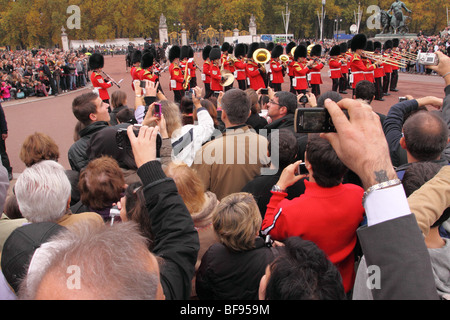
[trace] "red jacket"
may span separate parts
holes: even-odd
[[[322,63],[318,63],[316,66],[311,68],[309,73],[310,77],[310,84],[322,84],[323,82],[321,76],[321,70],[322,70],[324,66]]]
[[[213,91],[223,91],[223,87],[220,83],[222,78],[220,67],[215,65],[212,65],[211,68],[211,88],[209,88]]]
[[[329,77],[332,79],[338,79],[342,77],[341,66],[341,61],[337,58],[331,58],[329,61]]]
[[[236,80],[245,80],[247,79],[246,68],[246,63],[241,59],[237,59],[234,64],[236,75]]]
[[[274,60],[272,60],[270,64],[271,71],[272,75],[272,83],[283,83],[284,81],[283,72],[283,68],[282,64],[278,61]]]
[[[354,54],[354,55],[350,63],[351,75],[353,77],[353,81],[352,88],[354,89],[359,82],[366,79],[365,76],[365,72],[367,72],[375,70],[375,65],[371,64],[368,68],[367,65],[366,65],[358,54]]]
[[[109,94],[107,90],[109,88],[113,86],[112,82],[107,82],[103,79],[102,75],[95,71],[91,73],[91,82],[94,88],[98,88],[99,96],[102,100],[106,100],[110,98]]]
[[[307,74],[309,73],[310,69],[303,64],[298,62],[294,62],[292,67],[293,71],[293,86],[295,90],[304,90],[308,89]]]
[[[210,76],[211,68],[211,63],[209,61],[205,61],[203,65],[202,76],[202,81],[205,83],[211,83],[211,74]]]
[[[255,90],[256,91],[261,88],[265,88],[265,83],[263,78],[259,70],[259,65],[252,61],[249,61],[247,64],[246,72],[248,79],[249,77],[250,84],[250,88]]]
[[[305,180],[305,194],[291,200],[285,199],[288,193],[274,192],[267,207],[261,230],[265,234],[270,234],[272,239],[281,241],[292,236],[298,236],[303,239],[312,241],[327,254],[331,262],[336,265],[341,274],[345,291],[348,292],[352,289],[355,275],[354,266],[354,256],[353,251],[357,242],[356,231],[363,219],[364,209],[362,205],[362,199],[364,191],[361,187],[351,184],[343,184],[330,188],[323,188],[312,182]]]
[[[144,72],[140,74],[140,79],[138,79],[142,81],[145,80],[149,80],[153,82],[157,82],[158,78],[158,76],[153,74],[151,70],[148,69],[146,70],[144,70]],[[149,68],[151,69],[151,67]]]
[[[173,63],[169,65],[170,79],[170,90],[181,91],[179,90],[184,90],[183,87],[184,76],[180,66],[176,65]]]

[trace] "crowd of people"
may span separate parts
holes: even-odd
[[[73,116],[79,121],[74,131],[74,142],[68,153],[70,170],[58,165],[59,149],[52,138],[42,133],[33,133],[24,142],[19,156],[27,167],[16,181],[13,194],[7,195],[9,185],[6,168],[0,168],[0,204],[3,214],[0,225],[1,270],[0,295],[1,299],[98,299],[239,300],[450,299],[449,223],[450,183],[449,161],[450,93],[450,58],[438,51],[439,65],[429,67],[445,80],[445,97],[412,97],[393,105],[387,115],[376,114],[370,105],[376,96],[375,83],[364,79],[355,83],[351,97],[346,99],[337,91],[315,92],[304,90],[294,92],[263,88],[230,88],[208,95],[202,87],[195,85],[177,101],[168,99],[159,85],[155,72],[144,72],[154,64],[152,52],[144,50],[139,59],[142,77],[133,80],[134,96],[130,100],[120,89],[109,96],[110,80],[101,78],[102,54],[90,56],[91,81],[97,90],[77,96],[72,103]],[[337,131],[302,132],[296,121],[298,107],[325,108]],[[175,48],[168,54],[177,69],[182,53]],[[221,60],[220,48],[211,48],[208,58]],[[353,56],[357,58],[360,43],[355,40]]]

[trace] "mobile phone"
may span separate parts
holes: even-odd
[[[161,105],[160,103],[156,103],[154,104],[153,115],[156,117],[161,118],[161,113],[162,115],[161,109]]]
[[[328,112],[325,108],[297,108],[295,114],[294,123],[295,133],[313,133],[332,132],[336,132],[336,129]],[[343,110],[344,113],[348,116],[347,110]]]
[[[185,92],[185,96],[189,99],[192,99],[193,95],[195,98],[195,94],[194,89],[191,89]]]
[[[141,88],[145,88],[146,84],[144,80],[143,80],[141,81],[140,82],[140,86]]]
[[[405,97],[399,97],[399,102],[405,101],[408,99]]]
[[[262,88],[261,90],[261,94],[267,95],[268,93],[268,88]]]
[[[307,168],[306,169],[306,164],[307,163],[303,162],[299,164],[298,168],[297,175],[302,175],[309,174],[309,172]]]

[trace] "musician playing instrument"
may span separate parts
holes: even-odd
[[[345,42],[344,42],[340,44],[341,60],[341,72],[342,76],[340,80],[339,89],[340,87],[339,93],[342,94],[347,94],[346,90],[349,88],[349,68],[350,56],[347,55],[348,47],[347,43]]]
[[[276,45],[273,49],[271,53],[272,58],[270,63],[271,73],[271,77],[270,86],[274,91],[275,92],[282,91],[282,85],[284,81],[284,75],[283,77],[284,69],[282,62],[281,64],[280,57],[282,53],[283,55],[284,48],[280,45]]]
[[[204,84],[205,90],[205,94],[204,99],[208,99],[212,94],[211,87],[211,67],[212,65],[210,60],[209,57],[210,52],[212,48],[210,45],[206,45],[208,46],[205,46],[202,52],[202,57],[204,61],[203,66],[201,77],[202,80]]]
[[[295,62],[293,57],[292,50],[296,47],[296,43],[291,41],[292,42],[288,43],[285,49],[286,56],[287,55],[288,55],[290,59],[286,64],[287,68],[286,67],[286,71],[289,77],[290,81],[290,92],[295,94],[296,92],[292,84],[293,78],[293,66],[294,62]]]
[[[398,92],[397,86],[398,82],[398,74],[400,67],[396,64],[395,63],[392,67],[391,81],[390,84],[390,91],[394,92]],[[397,61],[401,61],[401,57],[399,54],[399,40],[398,38],[394,38],[393,40],[392,38],[392,48],[393,46],[391,53],[392,54],[391,58]]]
[[[246,67],[246,73],[249,80],[249,87],[256,91],[261,88],[266,88],[264,79],[265,73],[265,65],[261,65],[253,60],[253,54],[259,47],[259,43],[254,42],[250,45],[249,50],[247,55],[248,61]]]
[[[320,94],[320,85],[324,83],[323,82],[321,76],[321,70],[323,69],[324,65],[324,64],[321,59],[322,51],[322,46],[320,45],[317,45],[313,46],[310,53],[311,59],[313,62],[309,74],[310,80],[309,80],[311,87],[311,91],[317,98]]]
[[[221,83],[222,79],[221,68],[222,70],[221,61],[221,53],[219,48],[212,48],[209,55],[209,58],[211,62],[211,91],[216,95],[220,92],[224,90],[224,89]]]
[[[183,89],[185,90],[189,90],[190,88],[190,82],[192,78],[191,74],[191,70],[189,54],[189,46],[185,45],[184,44],[181,48],[180,59],[180,67],[184,76]]]
[[[307,49],[304,45],[300,45],[296,47],[294,54],[294,62],[292,66],[293,70],[293,79],[292,84],[297,94],[301,94],[301,93],[305,94],[308,88],[307,75],[310,71],[313,61],[307,61]]]
[[[246,48],[245,44],[241,43],[238,43],[234,51],[235,57],[236,57],[234,61],[235,73],[235,77],[238,83],[239,89],[244,90],[248,89],[247,88],[247,81],[246,66],[246,62],[244,59],[246,52]]]
[[[189,60],[188,58],[189,70],[190,79],[189,86],[190,88],[194,88],[197,87],[197,79],[196,75],[197,67],[194,57],[194,51],[192,47],[190,45],[189,47],[189,55],[188,53]]]
[[[370,82],[373,83],[375,82],[374,78],[374,74],[375,70],[371,70],[364,73],[365,77],[365,81],[366,80]],[[373,52],[374,50],[374,48],[373,41],[368,40],[365,49],[365,51],[369,52]],[[370,65],[374,64],[373,60],[368,57],[364,56],[361,58],[368,68],[370,68]]]
[[[181,103],[181,100],[184,95],[184,91],[183,87],[184,77],[182,70],[180,66],[180,60],[181,48],[175,45],[170,48],[169,53],[169,58],[170,64],[169,68],[170,78],[170,90],[174,92],[174,101],[177,103]]]
[[[132,87],[133,91],[135,90],[133,81],[134,82],[135,80],[139,80],[139,76],[138,73],[141,69],[141,64],[142,52],[139,50],[134,50],[132,54],[132,56],[131,60],[132,66],[130,72],[130,74],[132,78]]]
[[[389,63],[383,63],[382,65],[384,69],[385,75],[383,78],[383,94],[384,96],[388,96],[390,95],[388,91],[389,91],[391,78],[392,70],[393,66]],[[390,58],[390,54],[393,46],[393,44],[392,40],[387,40],[384,45],[383,50],[384,48],[383,57],[388,58]]]
[[[336,45],[331,48],[329,55],[330,55],[329,66],[329,76],[332,80],[332,91],[338,92],[337,91],[339,87],[339,91],[345,91],[345,88],[341,87],[342,82],[340,80],[342,76],[341,70],[342,60],[339,56],[340,56],[340,45]]]
[[[374,72],[375,95],[374,99],[380,101],[384,101],[383,96],[383,90],[382,81],[385,74],[384,68],[381,66],[377,66]],[[380,55],[381,55],[382,44],[378,41],[374,41],[374,53]]]
[[[362,57],[362,53],[365,49],[367,42],[367,37],[363,34],[358,34],[353,37],[351,44],[351,49],[353,53],[353,57],[350,63],[351,76],[352,82],[351,80],[353,91],[355,91],[356,86],[360,81],[365,80],[365,72],[372,71],[376,69],[376,64],[371,64],[368,66],[363,62]]]
[[[89,65],[91,70],[93,71],[91,75],[91,82],[94,88],[94,89],[98,91],[99,96],[103,102],[109,104],[110,97],[107,89],[113,86],[112,80],[108,78],[103,78],[101,73],[104,66],[104,56],[98,53],[95,53],[90,56],[89,61]]]

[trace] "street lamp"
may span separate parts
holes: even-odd
[[[178,21],[177,20],[174,24],[173,22],[174,27],[175,25],[177,29],[177,45],[179,45],[179,29],[181,25],[182,24]]]
[[[326,0],[322,0],[322,11],[321,24],[320,28],[321,26],[321,33],[320,31],[321,36],[321,40],[323,43],[323,33],[324,21],[325,13],[324,9],[326,4]]]
[[[338,18],[337,18],[333,21],[335,21],[336,27],[336,41],[340,40],[339,39],[339,22],[342,22],[342,19]]]

